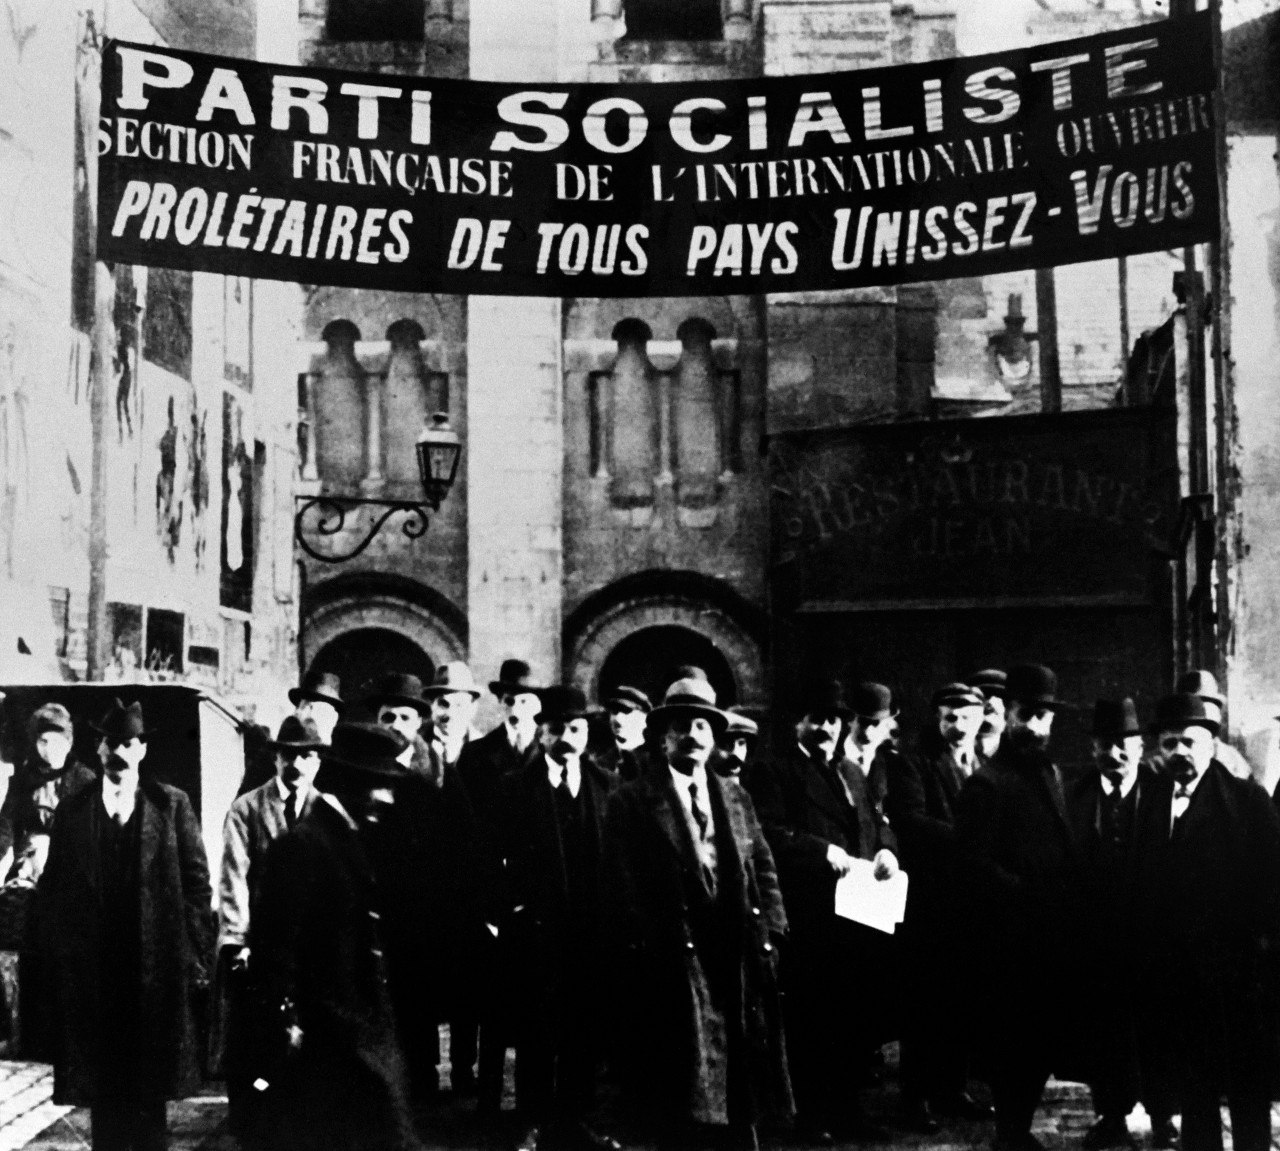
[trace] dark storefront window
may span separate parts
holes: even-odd
[[[623,8],[625,14],[628,40],[715,40],[723,37],[723,22],[720,0],[624,0]]]
[[[326,24],[326,38],[335,42],[373,41],[398,41],[421,42],[424,38],[424,0],[329,0]]]

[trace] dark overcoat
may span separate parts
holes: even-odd
[[[476,813],[483,821],[490,822],[495,818],[500,784],[504,777],[529,763],[539,753],[537,738],[522,754],[511,745],[504,722],[482,737],[467,743],[460,754],[457,765],[458,773],[470,797]]]
[[[741,1074],[743,1118],[788,1117],[793,1107],[783,1036],[777,976],[778,944],[788,929],[772,854],[746,792],[708,772],[708,791],[716,832],[720,927],[724,969],[732,973],[722,1005],[723,1027],[711,1015],[712,988],[696,938],[691,910],[702,882],[691,834],[668,772],[653,771],[620,788],[609,805],[607,831],[613,936],[620,958],[617,963],[629,1009],[629,1060],[638,1094],[679,1120],[724,1123],[730,1119],[727,1075]]]
[[[416,1146],[408,1111],[404,1065],[395,1032],[380,934],[382,895],[358,832],[327,800],[320,799],[292,831],[277,839],[268,850],[259,899],[251,923],[251,974],[262,995],[266,1017],[275,1021],[274,1065],[269,1072],[266,1145],[283,1148],[388,1151]],[[283,1028],[292,1020],[302,1029],[301,1048],[288,1053]]]
[[[153,1097],[180,1098],[194,1092],[200,1081],[199,1035],[196,1016],[196,995],[209,984],[214,937],[209,870],[200,828],[186,794],[174,788],[146,779],[140,784],[135,809],[138,853],[137,952],[140,963],[135,984],[127,988],[102,986],[100,959],[107,942],[97,828],[106,815],[100,787],[86,787],[62,803],[55,814],[49,856],[37,893],[38,935],[50,965],[48,983],[52,996],[50,1035],[55,1075],[54,1102],[85,1107],[100,1102],[108,1074],[114,1083],[119,1068],[102,1066],[102,1016],[126,994],[135,996],[138,1024],[130,1078],[136,1092]]]
[[[30,756],[15,772],[0,808],[0,856],[12,848],[19,854],[30,835],[50,832],[52,812],[36,805],[35,793],[50,781],[54,782],[55,805],[98,780],[96,773],[73,757],[69,757],[61,770],[55,772],[35,756]]]

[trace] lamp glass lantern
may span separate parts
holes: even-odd
[[[415,445],[420,477],[428,503],[436,510],[454,485],[462,444],[458,435],[449,424],[447,414],[436,411],[418,438]]]

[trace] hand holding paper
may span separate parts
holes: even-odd
[[[875,878],[876,867],[873,861],[853,860],[853,868],[838,880],[835,889],[835,913],[839,916],[890,934],[894,933],[897,924],[903,922],[908,886],[908,875],[899,869],[889,878],[880,881]]]

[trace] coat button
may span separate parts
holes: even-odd
[[[760,917],[761,911],[759,907],[753,906],[751,910],[754,917]]]
[[[695,944],[691,941],[686,941],[685,945],[685,949],[690,952],[693,952],[695,949]]]
[[[370,909],[368,913],[370,918],[375,921],[380,920],[380,915],[378,911]]]
[[[773,946],[771,942],[765,942],[763,945],[763,949],[766,953],[770,953],[774,950]]]

